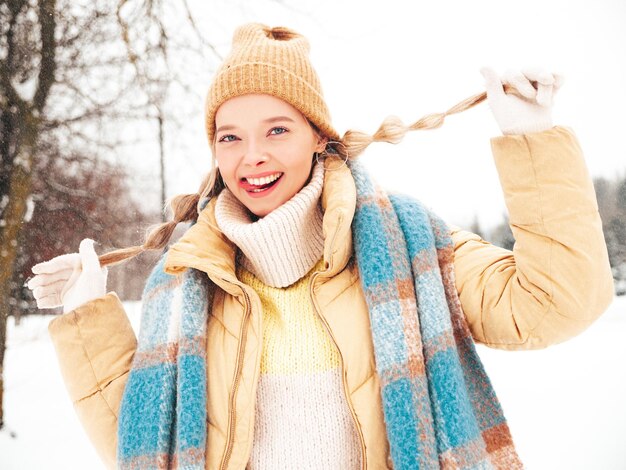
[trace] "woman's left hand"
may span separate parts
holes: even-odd
[[[492,69],[486,67],[481,69],[481,73],[485,79],[485,84],[488,97],[488,102],[495,118],[503,134],[521,134],[545,131],[552,127],[551,109],[554,95],[563,83],[563,77],[538,68],[526,69],[522,71],[509,71],[501,77]],[[503,92],[503,84],[509,85],[518,90],[516,94]]]

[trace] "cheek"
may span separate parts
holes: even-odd
[[[285,163],[290,170],[295,171],[301,173],[308,173],[311,169],[314,158],[312,149],[310,152],[309,147],[301,148],[303,147],[295,147],[290,153],[291,158],[288,159]]]
[[[228,186],[236,180],[236,166],[232,159],[225,158],[218,156],[216,158],[218,168],[223,180]]]
[[[307,158],[303,159],[299,162],[299,164],[295,170],[299,173],[300,177],[306,180],[309,176],[313,165],[312,160],[310,156],[307,156]]]

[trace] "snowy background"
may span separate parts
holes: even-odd
[[[488,64],[499,72],[536,64],[566,75],[554,108],[554,123],[572,126],[578,135],[592,176],[612,177],[626,172],[626,141],[623,137],[626,102],[626,3],[622,0],[527,0],[521,3],[501,0],[420,2],[348,0],[250,1],[243,4],[227,0],[189,1],[204,32],[222,54],[228,50],[234,26],[249,21],[289,26],[305,34],[311,42],[311,58],[321,78],[335,127],[341,132],[354,128],[373,133],[384,117],[394,113],[409,123],[428,113],[442,111],[484,88],[479,68]],[[503,406],[521,456],[529,470],[579,469],[626,470],[626,298],[621,296],[589,330],[572,341],[540,351],[514,353],[479,348]],[[476,213],[485,227],[501,221],[504,204],[489,146],[489,138],[500,134],[487,106],[483,105],[447,120],[442,129],[411,135],[399,146],[375,144],[363,159],[382,186],[416,195],[449,222],[468,226]],[[9,318],[8,345],[5,360],[5,427],[0,433],[0,469],[97,469],[102,467],[79,425],[66,395],[47,330],[48,316],[30,316],[16,327]],[[197,103],[197,114],[182,128],[167,135],[168,196],[195,190],[210,161],[203,126],[201,103]],[[159,151],[154,139],[130,154],[119,151],[119,159],[136,168],[136,176],[152,177],[157,172]],[[126,303],[128,313],[136,324],[138,303]],[[198,94],[203,95],[210,81],[198,84]]]
[[[626,470],[626,366],[626,296],[616,298],[607,312],[583,334],[565,343],[538,351],[508,352],[479,347],[479,352],[501,401],[519,453],[528,470]],[[32,316],[25,318],[17,328],[10,319],[5,373],[6,427],[0,434],[0,469],[5,470],[42,469],[96,469],[104,468],[83,432],[66,393],[47,331],[50,316]],[[126,309],[134,327],[138,325],[139,303],[126,303]]]

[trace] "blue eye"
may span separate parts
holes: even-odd
[[[236,140],[237,138],[236,136],[229,134],[230,135],[225,135],[220,138],[219,141],[220,142],[232,142]]]
[[[278,135],[283,134],[289,132],[287,131],[289,130],[284,127],[275,127],[270,130],[270,134],[273,135]]]

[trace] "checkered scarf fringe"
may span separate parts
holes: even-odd
[[[521,469],[522,465],[515,451],[510,433],[497,398],[478,356],[456,292],[453,267],[454,250],[446,224],[418,202],[404,196],[389,196],[374,185],[360,164],[351,161],[350,166],[357,187],[357,207],[352,225],[354,250],[369,311],[377,371],[380,378],[384,416],[394,469]],[[206,327],[212,290],[206,274],[190,268],[178,277],[163,273],[164,256],[149,277],[143,296],[142,319],[138,345],[120,409],[118,436],[118,467],[124,469],[205,468],[206,418]]]

